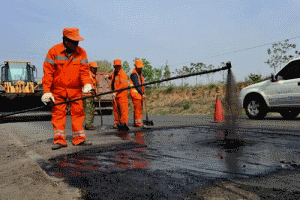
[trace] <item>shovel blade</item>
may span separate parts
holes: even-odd
[[[129,129],[129,127],[124,123],[118,123],[117,126],[119,131],[128,131]]]
[[[149,120],[143,120],[143,124],[150,126],[153,126],[154,125],[153,121]]]

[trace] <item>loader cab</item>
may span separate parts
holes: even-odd
[[[35,81],[34,72],[36,71],[36,67],[34,65],[30,65],[30,62],[28,61],[4,61],[4,65],[1,68],[1,82],[10,82],[14,83],[21,80],[25,82],[33,82]]]

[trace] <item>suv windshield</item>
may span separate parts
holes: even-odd
[[[288,80],[293,79],[300,78],[300,60],[296,60],[291,62],[280,71],[276,76],[279,80]]]

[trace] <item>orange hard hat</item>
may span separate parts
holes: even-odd
[[[115,66],[116,65],[122,65],[122,61],[119,59],[117,59],[113,61],[113,65]]]
[[[94,61],[93,61],[89,63],[89,66],[93,68],[98,68],[98,66],[96,62]]]
[[[143,61],[141,60],[135,60],[135,66],[138,68],[143,68],[144,66]]]
[[[85,39],[83,38],[79,35],[79,29],[77,28],[64,28],[63,31],[63,36],[64,36],[70,39],[70,40],[77,41],[82,41]]]

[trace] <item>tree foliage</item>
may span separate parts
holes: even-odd
[[[98,66],[98,70],[96,71],[101,72],[108,72],[112,73],[113,71],[112,63],[107,60],[97,60],[94,62],[96,62]]]
[[[276,69],[279,68],[279,71],[282,67],[282,64],[286,63],[293,59],[295,56],[299,56],[300,54],[298,51],[295,51],[295,55],[286,55],[289,51],[296,48],[296,44],[290,44],[288,39],[286,40],[284,40],[284,42],[273,43],[271,48],[269,48],[268,47],[267,52],[270,57],[265,63],[269,65],[270,67],[274,69],[274,73],[276,73]]]
[[[247,80],[245,81],[250,81],[255,83],[263,81],[262,80],[262,75],[258,74],[249,73],[251,74],[247,76],[249,77],[245,79]]]
[[[205,63],[199,62],[201,63],[193,63],[189,64],[193,67],[191,67],[189,72],[192,73],[196,73],[200,72],[207,71],[215,69],[215,66],[211,64],[209,65],[203,64]],[[210,83],[213,81],[210,78],[213,73],[208,73],[204,74],[208,80],[208,83]],[[197,75],[196,77],[196,86],[197,84]]]
[[[171,72],[167,61],[165,65],[163,68],[163,79],[166,79],[171,77]]]
[[[202,72],[204,67],[205,67],[205,64],[201,62],[199,63],[190,63],[192,69],[192,73],[197,73]],[[196,85],[198,85],[198,81],[197,80],[198,76],[196,76]]]
[[[124,61],[122,67],[122,68],[129,77],[130,74],[130,66],[128,62],[129,61]]]
[[[183,69],[175,69],[175,72],[172,73],[178,76],[184,75],[185,73]],[[182,78],[182,86],[183,84],[184,78],[183,80]]]

